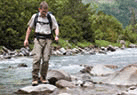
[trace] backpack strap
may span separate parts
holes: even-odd
[[[47,15],[47,17],[49,21],[51,32],[52,30],[52,22],[51,15],[50,17],[51,12],[48,12]]]
[[[39,13],[37,13],[34,19],[34,28],[36,28],[36,24],[38,20],[38,17]]]
[[[48,18],[51,31],[52,31],[52,20],[50,14],[53,14],[50,12],[47,13],[47,18]],[[38,21],[39,23],[38,18],[39,13],[37,13],[34,19],[34,28],[36,28],[36,25]],[[45,23],[43,24],[47,24],[49,23]],[[43,22],[42,21],[42,23],[43,23]]]

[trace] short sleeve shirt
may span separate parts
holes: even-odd
[[[50,25],[48,24],[36,23],[35,33],[36,31],[36,33],[45,34],[51,34],[51,32]],[[58,26],[57,22],[55,18],[56,17],[51,14],[48,14],[51,16],[52,24],[52,30],[58,28]],[[28,23],[29,27],[34,28],[34,21],[36,14],[32,14],[34,15],[32,16]],[[38,21],[40,22],[49,23],[49,21],[47,17],[43,18],[40,16],[40,12],[38,15]]]

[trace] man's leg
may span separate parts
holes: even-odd
[[[51,50],[51,46],[52,40],[50,39],[46,39],[46,42],[45,47],[43,53],[43,58],[42,56],[43,64],[42,62],[41,66],[42,64],[40,73],[43,80],[47,80],[46,79],[48,68],[49,63],[48,63],[50,58]]]
[[[33,53],[34,51],[33,64],[32,77],[33,82],[34,81],[38,81],[38,75],[40,68],[41,57],[42,51],[42,47],[40,43],[36,38],[34,41],[34,49]]]

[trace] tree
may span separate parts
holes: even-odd
[[[112,42],[117,42],[117,40],[119,40],[121,36],[120,36],[122,33],[122,25],[117,19],[112,16],[108,15],[103,14],[105,13],[100,12],[97,14],[95,14],[90,17],[89,16],[90,25],[91,23],[90,29],[93,33],[93,36],[95,40],[104,40]]]
[[[35,0],[28,1],[24,0],[11,0],[13,1],[5,0],[0,0],[0,10],[1,8],[0,12],[1,16],[0,14],[0,23],[1,21],[0,26],[1,26],[0,29],[1,34],[0,37],[1,38],[0,41],[0,45],[3,45],[11,49],[12,47],[12,49],[19,48],[23,46],[23,44],[25,37],[26,32],[25,32],[27,27],[27,23],[31,17],[32,15],[32,14],[36,13],[38,9],[37,9],[39,5],[39,2]]]

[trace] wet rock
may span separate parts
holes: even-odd
[[[90,73],[90,72],[93,67],[91,66],[87,66],[83,69],[79,71],[82,73]]]
[[[60,88],[64,88],[68,87],[71,88],[75,87],[75,84],[69,81],[63,80],[59,80],[56,82],[56,86]]]
[[[20,64],[16,67],[28,67],[26,64],[22,63],[23,64]]]
[[[67,57],[68,56],[73,54],[71,50],[69,48],[66,52]]]
[[[112,52],[117,50],[111,45],[109,45],[107,49],[108,51],[112,51]]]
[[[49,83],[55,85],[56,83],[56,81],[63,79],[64,80],[71,81],[71,77],[69,73],[67,73],[62,70],[49,70],[47,76],[47,80],[48,78]]]
[[[90,49],[89,54],[95,55],[97,53],[93,50],[91,50]]]
[[[11,55],[10,55],[7,54],[2,57],[5,59],[11,59]]]
[[[126,91],[122,91],[122,92],[118,94],[121,95],[137,95],[137,87],[133,86],[131,87],[129,87]]]
[[[103,50],[99,50],[99,53],[103,54],[107,54],[107,52]]]
[[[66,50],[64,48],[60,48],[59,51],[64,55],[66,55]]]
[[[104,65],[107,67],[113,69],[117,69],[119,67],[115,65]]]
[[[79,86],[83,85],[83,81],[81,80],[77,80],[75,83],[76,86]]]
[[[136,48],[137,46],[137,45],[133,44],[131,44],[127,47],[132,48]]]
[[[119,71],[116,72],[111,75],[105,79],[104,79],[103,83],[109,84],[120,85],[130,86],[131,85],[137,85],[137,64],[132,64],[130,65],[129,65],[125,67]]]
[[[57,87],[53,85],[47,84],[41,84],[37,86],[27,86],[23,88],[21,88],[15,93],[18,94],[39,94],[50,93],[54,91]]]
[[[5,47],[3,45],[2,50],[6,53],[10,53],[11,51]]]
[[[72,53],[77,53],[82,49],[80,48],[76,49],[78,48],[73,48],[72,51]]]
[[[84,81],[83,84],[81,84],[82,87],[89,88],[94,88],[95,85],[91,82],[89,81]]]
[[[17,67],[9,66],[7,67],[10,69],[15,69]]]
[[[99,48],[104,51],[107,51],[107,48],[103,47]]]
[[[20,49],[20,53],[24,55],[22,56],[29,56],[30,51],[29,53],[29,47],[26,48],[22,48]]]
[[[57,49],[55,54],[58,55],[63,55],[63,53],[58,50]]]
[[[114,70],[109,68],[104,65],[99,64],[94,66],[93,66],[92,70],[90,72],[91,75],[96,76],[104,76],[109,75],[115,72]]]

